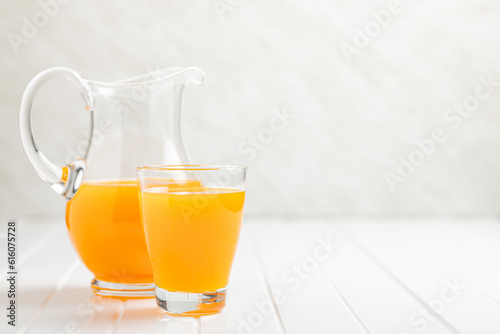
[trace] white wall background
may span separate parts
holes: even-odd
[[[187,147],[194,163],[221,163],[236,160],[249,166],[247,213],[304,213],[309,212],[350,213],[441,212],[500,212],[500,85],[455,129],[442,118],[445,112],[471,95],[480,83],[478,77],[491,75],[494,81],[500,82],[500,3],[496,1],[401,0],[398,14],[393,15],[390,23],[348,62],[340,47],[342,42],[353,44],[357,28],[363,29],[374,20],[370,13],[387,8],[389,1],[336,0],[308,1],[221,0],[175,1],[72,0],[60,5],[54,16],[16,51],[8,37],[9,31],[21,35],[24,18],[32,22],[47,1],[0,1],[0,125],[0,212],[5,214],[38,213],[64,213],[65,201],[40,180],[22,152],[18,128],[18,112],[22,93],[31,78],[47,67],[59,65],[74,68],[87,78],[99,80],[115,80],[146,72],[148,68],[197,65],[206,72],[206,83],[200,87],[191,87],[186,91],[183,128]],[[71,88],[56,80],[44,87],[36,104],[34,123],[37,141],[49,157],[64,162],[68,146],[73,147],[84,138],[83,130],[88,125],[79,97]],[[415,172],[391,191],[383,176],[386,171],[396,171],[400,156],[407,158],[417,148],[415,141],[430,137],[436,127],[446,131],[446,138]],[[296,118],[252,159],[237,150],[241,143],[267,126],[275,108],[288,110]],[[226,5],[222,20],[213,3]]]

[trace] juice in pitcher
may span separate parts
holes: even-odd
[[[97,281],[108,283],[128,283],[137,284],[154,282],[148,255],[140,216],[137,183],[136,179],[128,181],[111,181],[83,183],[76,194],[67,204],[66,221],[71,239],[80,257],[89,270],[93,272]]]

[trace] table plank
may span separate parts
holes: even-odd
[[[43,307],[27,329],[21,333],[27,334],[58,333],[114,333],[114,325],[118,317],[123,311],[124,302],[120,300],[95,296],[90,288],[90,283],[93,277],[92,273],[78,260],[74,264],[67,272],[68,278],[55,290],[53,295]]]
[[[483,222],[478,226],[476,220],[471,219],[459,224],[450,223],[440,223],[436,224],[434,233],[429,236],[435,239],[440,237],[446,244],[446,248],[451,251],[441,252],[435,248],[436,256],[441,262],[480,287],[482,293],[494,302],[500,305],[500,285],[497,280],[500,275],[500,241],[500,223],[496,220]]]
[[[318,225],[310,222],[304,224],[305,228],[297,228],[297,224],[291,223],[286,223],[270,219],[254,224],[253,234],[257,250],[263,266],[268,283],[277,297],[274,298],[286,333],[303,333],[309,331],[311,324],[314,324],[315,332],[320,333],[336,332],[341,333],[366,333],[365,329],[349,311],[344,302],[337,293],[330,288],[326,275],[322,272],[313,268],[304,270],[303,266],[314,262],[314,251],[318,244],[317,239],[325,236],[320,232],[308,227]],[[335,254],[330,254],[325,250],[321,255],[324,259],[322,265],[335,261],[338,252],[335,248]]]
[[[16,327],[7,326],[5,322],[1,322],[2,333],[14,333],[16,330],[21,333],[26,330],[28,325],[58,288],[62,281],[66,279],[65,274],[72,265],[78,261],[77,257],[73,250],[68,237],[64,223],[42,223],[43,219],[40,225],[19,223],[19,233],[17,277],[17,287],[16,302],[18,307],[17,312]],[[2,305],[5,305],[5,296],[2,292]]]
[[[430,315],[426,320],[414,325],[416,330],[426,330],[440,322],[453,332],[462,334],[477,333],[491,334],[500,332],[500,308],[498,304],[493,303],[482,295],[475,282],[470,281],[458,272],[445,265],[438,259],[438,255],[454,256],[454,250],[461,245],[455,241],[449,240],[449,234],[438,237],[431,237],[439,228],[439,222],[423,222],[402,221],[385,223],[380,222],[352,223],[343,225],[369,252],[373,253],[377,260],[389,272],[409,291],[424,303]],[[458,227],[457,223],[446,224],[448,230]],[[496,276],[496,280],[500,282],[500,276]],[[476,227],[481,226],[480,222]]]
[[[56,237],[57,237],[61,230],[61,226],[56,226],[53,220],[42,219],[38,220],[28,217],[16,220],[16,246],[17,250],[16,267],[21,267],[25,262],[28,259],[35,254]],[[0,249],[4,250],[7,249],[7,224],[8,220],[4,219],[2,224],[0,224],[1,228],[0,235]],[[7,271],[7,267],[0,272],[0,280],[4,279]]]
[[[231,278],[226,309],[218,315],[198,318],[168,316],[157,308],[153,299],[123,301],[93,296],[89,286],[92,275],[82,264],[73,250],[62,218],[28,218],[19,219],[19,245],[18,326],[14,329],[3,322],[0,326],[0,333],[47,333],[52,334],[77,332],[82,333],[202,333],[206,334],[295,333],[310,332],[314,326],[314,333],[379,334],[413,334],[423,332],[427,334],[496,334],[500,333],[500,241],[500,225],[496,218],[489,220],[465,219],[404,220],[365,220],[354,222],[343,219],[263,217],[248,219],[244,224]],[[431,310],[443,304],[443,312]],[[7,299],[2,292],[2,306]]]
[[[318,332],[367,333],[404,333],[409,327],[409,318],[423,306],[381,268],[359,249],[333,224],[325,224],[321,218],[307,222],[287,223],[267,222],[263,224],[256,224],[259,230],[258,237],[259,248],[267,250],[265,258],[269,261],[265,270],[273,283],[286,288],[284,280],[292,268],[301,269],[303,278],[297,269],[295,278],[301,278],[300,283],[296,279],[296,289],[290,284],[288,291],[299,296],[296,303],[278,306],[280,313],[288,332],[304,332],[310,322],[303,321],[304,317],[319,325]],[[430,329],[427,333],[451,333],[444,326],[438,325]],[[330,242],[332,253],[329,257],[326,249]],[[284,266],[277,268],[279,262],[284,262]],[[279,234],[279,243],[273,242]]]
[[[412,324],[421,317],[420,311],[425,305],[404,287],[400,285],[398,281],[374,260],[372,256],[356,245],[336,224],[328,223],[322,228],[318,226],[318,230],[322,229],[327,233],[337,235],[342,242],[343,251],[334,264],[324,268],[331,280],[361,321],[363,322],[370,333],[395,333],[399,334],[411,332]],[[434,326],[426,329],[426,333],[444,334],[453,332],[438,321]]]

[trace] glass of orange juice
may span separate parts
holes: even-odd
[[[177,166],[147,166],[138,168],[141,215],[147,246],[155,283],[155,293],[158,306],[169,313],[180,315],[203,315],[217,313],[225,306],[226,293],[231,269],[240,233],[244,204],[246,167],[239,166],[203,165],[181,165]]]

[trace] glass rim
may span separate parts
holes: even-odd
[[[242,171],[246,172],[247,168],[246,166],[238,165],[212,165],[198,164],[196,165],[150,165],[140,166],[135,169],[138,171],[226,171],[235,172]]]

